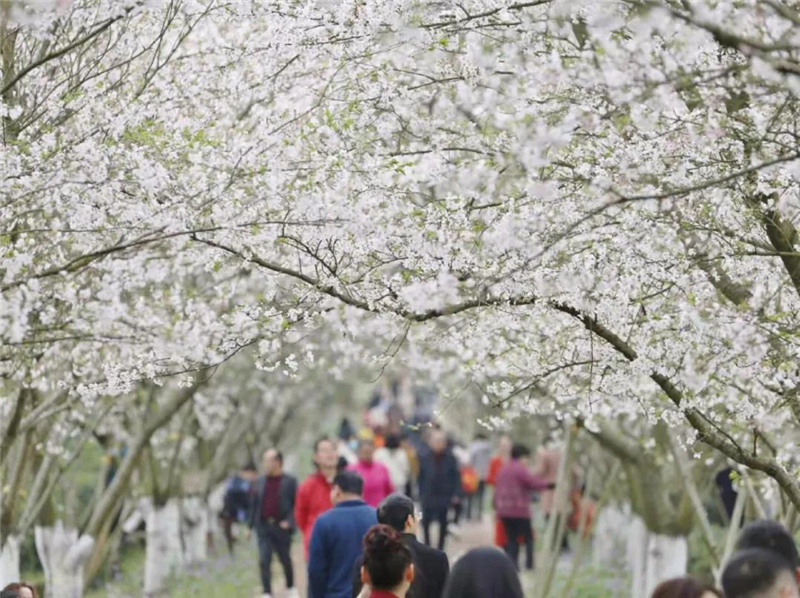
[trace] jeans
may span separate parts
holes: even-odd
[[[273,551],[276,552],[283,568],[286,580],[286,588],[294,588],[293,568],[290,551],[292,534],[291,530],[282,529],[278,525],[262,522],[257,528],[260,572],[264,593],[271,594],[271,563]]]
[[[526,568],[531,571],[534,567],[534,551],[532,526],[530,518],[502,518],[501,520],[505,529],[507,539],[504,549],[515,565],[519,570],[519,546],[518,539],[521,535],[525,541],[526,555]]]
[[[440,530],[438,546],[439,550],[444,550],[446,536],[448,523],[448,507],[425,508],[423,504],[423,510],[422,521],[425,543],[431,547],[430,528],[431,523],[435,521],[439,523],[439,530]]]

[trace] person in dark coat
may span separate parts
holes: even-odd
[[[250,528],[256,530],[258,541],[260,573],[265,597],[271,597],[271,563],[273,551],[277,554],[285,575],[288,597],[297,597],[298,593],[294,586],[293,568],[290,551],[293,533],[296,527],[294,519],[295,502],[297,490],[297,482],[294,477],[283,472],[283,455],[276,449],[270,449],[264,452],[263,465],[264,474],[256,480],[250,512]]]
[[[449,561],[446,553],[419,542],[416,537],[416,533],[418,524],[413,501],[406,495],[396,493],[389,496],[380,503],[377,510],[378,523],[392,527],[401,534],[402,542],[411,551],[415,575],[406,598],[441,598],[449,572]],[[362,589],[361,570],[363,555],[357,561],[354,575],[353,598],[359,595]]]
[[[717,473],[715,477],[715,482],[729,522],[733,520],[733,514],[738,494],[733,485],[732,475],[736,473],[734,469],[728,467]]]
[[[447,447],[447,439],[445,433],[441,430],[432,430],[429,442],[429,449],[420,457],[420,471],[418,483],[422,510],[422,523],[425,541],[427,545],[431,546],[430,529],[431,523],[435,521],[439,523],[440,530],[438,546],[439,550],[444,550],[447,531],[448,511],[456,496],[461,484],[459,469],[456,458]]]
[[[483,547],[470,550],[460,559],[454,565],[444,593],[443,598],[524,598],[520,580],[515,566],[507,555],[494,547]]]
[[[230,553],[233,554],[235,539],[233,533],[233,525],[237,523],[247,525],[251,514],[252,491],[253,485],[258,476],[258,471],[254,462],[250,461],[240,471],[234,475],[226,482],[223,507],[219,515],[223,525],[224,536]]]

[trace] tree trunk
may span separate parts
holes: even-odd
[[[614,506],[608,506],[599,512],[593,531],[593,563],[598,569],[605,570],[621,569],[627,567],[628,551],[627,543],[631,530],[633,518],[628,507],[622,510]]]
[[[59,520],[54,526],[50,527],[35,526],[35,541],[37,552],[45,573],[46,598],[82,598],[84,589],[83,568],[84,563],[91,553],[94,545],[94,539],[86,535],[79,536],[77,529],[66,527]]]
[[[196,565],[204,562],[208,559],[207,538],[209,530],[209,509],[203,500],[198,497],[190,497],[183,500],[182,505],[182,517],[184,553],[184,561],[186,565]]]
[[[7,537],[0,551],[0,588],[4,587],[10,583],[19,581],[20,577],[20,562],[19,543],[17,537],[12,535]]]
[[[685,536],[668,536],[650,532],[641,518],[635,517],[628,536],[628,557],[632,581],[631,596],[650,596],[658,583],[671,578],[685,575],[687,570],[688,552],[688,543]]]
[[[146,518],[146,551],[144,575],[144,590],[145,596],[153,596],[164,590],[167,581],[183,564],[183,548],[181,538],[181,512],[178,499],[171,499],[163,506],[150,505]]]

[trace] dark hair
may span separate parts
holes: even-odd
[[[524,457],[530,456],[530,449],[526,445],[520,444],[513,444],[511,452],[511,459],[518,459]]]
[[[375,589],[382,590],[390,590],[401,584],[405,573],[412,561],[412,556],[409,550],[403,543],[400,534],[393,528],[383,524],[378,524],[369,529],[363,540],[364,552],[363,564],[369,574],[371,586]]]
[[[726,598],[745,598],[771,588],[782,571],[790,572],[794,579],[794,567],[777,552],[763,548],[748,548],[734,553],[723,572],[721,581]]]
[[[257,468],[255,464],[252,460],[248,460],[244,465],[241,471],[248,471],[250,472],[257,471]]]
[[[347,417],[343,417],[340,423],[338,435],[341,440],[347,440],[355,435],[355,431],[352,425]]]
[[[377,516],[378,522],[389,526],[401,533],[405,531],[405,524],[409,516],[413,516],[415,511],[414,502],[407,496],[400,493],[394,493],[385,498],[378,506],[377,511]]]
[[[710,584],[703,583],[691,577],[688,576],[671,579],[660,583],[655,589],[650,598],[702,598],[705,593],[709,592],[720,598],[722,598],[721,593]]]
[[[328,442],[335,446],[335,444],[333,440],[327,436],[322,436],[316,440],[313,447],[315,454],[318,450],[320,444],[324,442]]]
[[[18,589],[5,589],[0,591],[0,598],[21,598],[21,595]],[[18,583],[13,585],[19,585]]]
[[[516,567],[507,555],[496,548],[483,547],[470,550],[454,564],[446,586],[443,598],[524,598],[523,592]]]
[[[342,492],[359,496],[363,495],[363,490],[364,482],[361,476],[357,472],[345,470],[338,473],[333,480],[333,485],[339,487]]]
[[[737,549],[762,548],[776,552],[794,567],[800,566],[800,560],[794,539],[784,526],[775,520],[762,519],[747,524],[742,530],[737,545]]]
[[[280,463],[283,464],[283,455],[281,451],[276,448],[273,447],[264,452],[274,451],[276,460]]]
[[[400,437],[396,434],[391,434],[386,437],[385,444],[385,448],[390,449],[396,449],[400,447]]]

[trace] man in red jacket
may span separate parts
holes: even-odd
[[[297,526],[302,532],[306,559],[308,559],[308,552],[311,535],[315,521],[322,513],[332,508],[331,493],[332,483],[337,471],[338,456],[335,443],[325,436],[316,441],[314,448],[314,462],[318,471],[309,476],[299,487],[295,505],[295,518]]]

